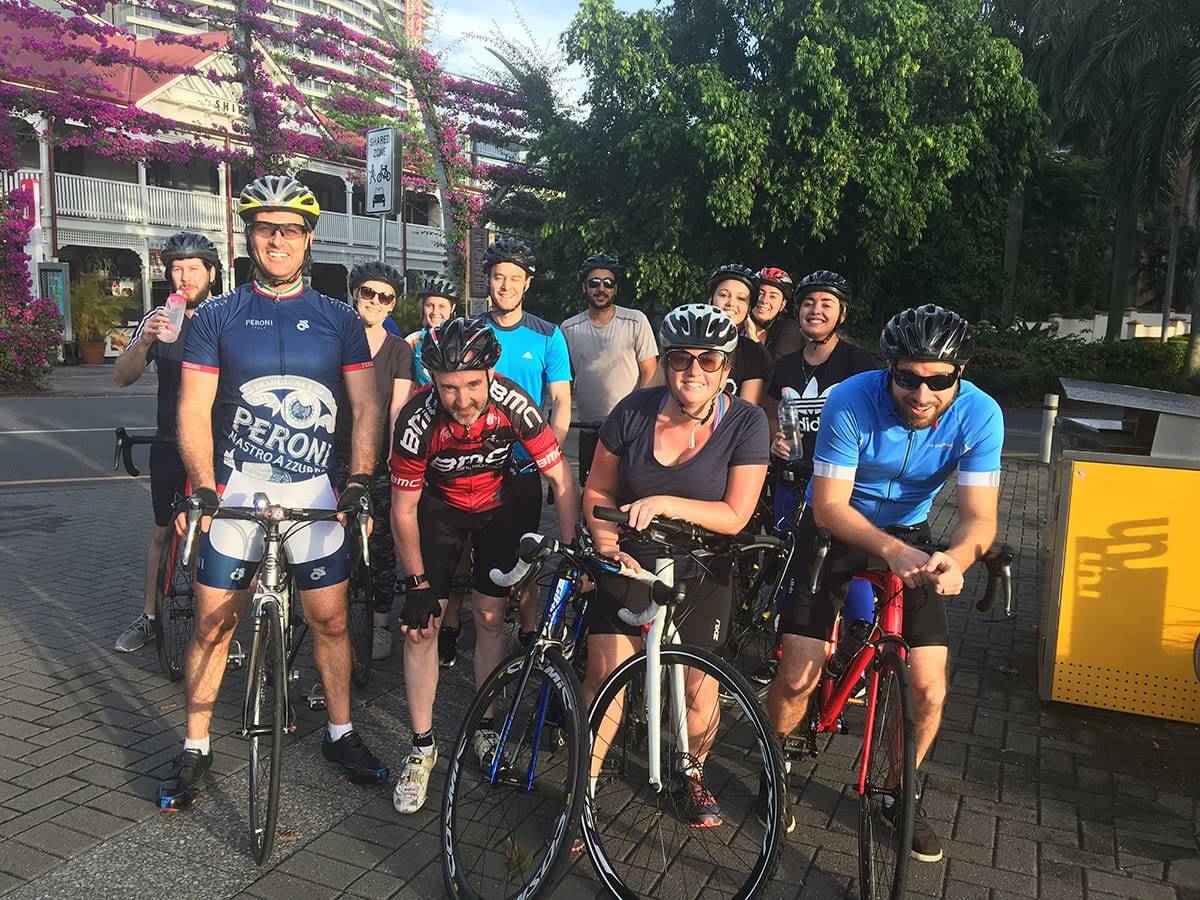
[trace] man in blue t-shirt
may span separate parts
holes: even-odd
[[[561,330],[555,325],[524,311],[523,303],[536,269],[535,257],[531,248],[519,239],[504,237],[496,240],[484,251],[482,264],[488,277],[491,306],[487,319],[503,348],[495,372],[514,381],[547,411],[546,418],[559,445],[564,446],[571,419],[571,372],[568,348]],[[509,486],[511,501],[518,506],[515,518],[519,534],[538,531],[543,503],[540,477],[528,455],[520,446],[515,448]],[[439,653],[444,665],[452,662],[460,629],[459,603],[451,601],[439,633]],[[519,635],[523,646],[532,643],[537,626],[537,588],[532,584],[520,597]]]
[[[948,624],[944,598],[960,594],[966,570],[989,548],[996,535],[1003,426],[1002,413],[994,400],[961,377],[975,344],[971,326],[955,313],[931,304],[899,313],[885,326],[880,343],[888,369],[857,374],[835,386],[822,410],[808,494],[810,507],[797,529],[797,584],[808,585],[817,527],[827,528],[834,539],[822,569],[822,582],[815,596],[799,590],[781,608],[782,660],[768,699],[768,712],[779,735],[787,736],[799,725],[830,650],[828,638],[851,576],[879,558],[904,582],[903,628],[915,718],[915,762],[919,766],[937,735],[946,691]],[[956,470],[959,519],[946,551],[929,553],[915,545],[929,544],[928,515],[937,492]],[[913,818],[912,857],[930,863],[942,858],[941,844],[921,813]],[[883,801],[883,818],[894,807]]]
[[[183,352],[178,417],[178,445],[195,499],[207,513],[220,505],[249,506],[258,491],[285,508],[338,509],[351,516],[369,492],[381,430],[371,356],[362,322],[349,306],[306,287],[303,276],[320,210],[313,192],[289,176],[262,176],[243,188],[236,208],[246,227],[247,252],[255,268],[251,282],[203,305],[193,318]],[[194,628],[186,665],[186,736],[182,752],[158,791],[161,809],[187,809],[212,765],[209,728],[223,676],[229,643],[246,602],[247,591],[263,555],[261,531],[245,523],[203,517],[196,559]],[[283,549],[313,640],[313,654],[323,687],[329,717],[321,753],[359,784],[386,781],[389,770],[373,755],[351,725],[349,681],[353,655],[347,633],[347,556],[342,526],[330,520],[287,531]],[[330,478],[336,467],[334,435],[338,409],[348,403],[353,417],[349,477],[339,497]]]

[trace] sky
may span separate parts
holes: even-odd
[[[431,39],[432,49],[446,52],[445,69],[451,73],[476,77],[486,77],[488,69],[496,66],[495,58],[487,51],[484,36],[500,33],[517,44],[535,46],[543,57],[556,58],[561,56],[558,39],[573,18],[579,6],[578,0],[432,0]],[[573,67],[564,73],[562,86],[567,98],[578,98],[584,86],[583,72],[579,67]],[[616,0],[616,8],[626,11],[653,6],[653,0]],[[518,22],[518,15],[526,22],[527,30]]]

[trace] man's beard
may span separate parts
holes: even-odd
[[[588,298],[588,302],[591,307],[597,309],[605,309],[612,305],[615,301],[615,294],[598,295],[604,299],[599,299],[598,296],[589,293]]]
[[[452,408],[450,409],[450,413],[455,422],[465,428],[469,428],[479,419],[483,409],[482,405],[474,405],[470,410],[462,412]]]
[[[957,395],[957,390],[954,395],[943,403],[935,403],[931,410],[923,412],[919,415],[913,412],[910,406],[897,400],[893,392],[892,398],[894,407],[906,427],[911,430],[924,430],[930,428],[942,417]]]

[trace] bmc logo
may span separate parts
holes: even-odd
[[[440,473],[450,474],[467,470],[492,469],[502,467],[506,462],[511,451],[511,444],[485,453],[481,452],[466,453],[453,456],[437,455],[428,462],[429,467]]]

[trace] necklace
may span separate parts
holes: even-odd
[[[712,418],[716,405],[718,395],[714,396],[710,402],[707,410],[703,416],[697,416],[690,413],[684,409],[678,400],[672,396],[678,409],[686,416],[693,421],[697,423],[693,428],[689,438],[689,449],[695,449],[695,438],[697,431],[707,423]]]

